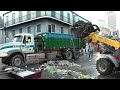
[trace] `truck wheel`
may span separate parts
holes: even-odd
[[[11,57],[9,65],[10,64],[12,66],[20,67],[21,66],[24,64],[23,57],[20,55],[15,55]]]
[[[73,55],[72,51],[68,50],[69,51],[66,51],[65,55],[65,59],[70,60],[72,59]]]
[[[80,55],[80,52],[78,51],[74,51],[73,54],[73,59],[79,59]]]
[[[102,75],[110,75],[112,73],[113,69],[113,64],[111,62],[104,58],[99,58],[101,59],[97,60],[96,64],[96,68],[98,72]]]

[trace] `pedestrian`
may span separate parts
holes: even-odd
[[[83,52],[83,48],[81,48],[80,52],[83,57],[84,50]]]
[[[92,43],[91,42],[91,47],[89,49],[89,58],[92,58],[93,57],[94,47]]]
[[[100,43],[98,43],[97,46],[97,50],[99,53],[100,47]]]

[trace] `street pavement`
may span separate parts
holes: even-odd
[[[81,72],[90,76],[91,77],[93,78],[91,79],[120,79],[120,74],[119,72],[115,72],[108,76],[103,76],[101,75],[97,72],[95,64],[96,64],[96,60],[98,60],[101,56],[102,55],[98,53],[100,52],[94,52],[94,54],[93,58],[89,58],[89,53],[85,53],[82,55],[81,55],[79,60],[70,60],[69,62],[73,63],[73,62],[77,64],[81,65],[81,67],[67,67],[67,69]],[[73,76],[71,75],[66,76],[57,74],[52,74],[46,71],[44,71],[43,70],[42,75],[40,79],[73,79]],[[12,77],[8,74],[3,74],[5,73],[0,72],[0,79],[14,79],[14,77]],[[32,65],[27,65],[27,68],[26,69],[30,70],[32,68],[36,69],[40,66],[34,64]],[[0,70],[1,72],[1,68],[4,66],[1,62],[1,59],[0,62]]]

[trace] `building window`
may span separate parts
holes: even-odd
[[[31,18],[31,11],[27,11],[27,20],[30,20]]]
[[[8,32],[9,31],[5,31],[5,37],[8,38],[9,37]]]
[[[75,22],[75,15],[73,15],[73,25]]]
[[[41,24],[38,24],[37,27],[37,32],[41,32]]]
[[[15,34],[15,30],[12,31],[12,36],[16,35]]]
[[[36,18],[41,16],[41,11],[36,11]]]
[[[48,32],[51,32],[51,25],[48,25]]]
[[[8,18],[10,17],[6,16],[6,24],[8,27]]]
[[[19,11],[19,22],[22,22],[22,11]]]
[[[15,24],[15,13],[13,13],[12,16],[12,24]]]
[[[30,26],[28,27],[27,28],[27,33],[31,33],[31,26]]]
[[[20,28],[19,31],[19,33],[22,33],[22,28]]]
[[[52,25],[48,25],[48,32],[55,32],[55,25],[53,23]]]
[[[63,15],[64,17],[63,12],[63,11],[60,11],[60,19],[63,20]]]
[[[51,11],[51,16],[54,17],[55,17],[55,11]]]
[[[70,15],[71,14],[67,13],[67,20],[69,24],[70,22]]]
[[[52,24],[52,32],[55,32],[55,26],[56,25]]]
[[[61,34],[64,34],[64,31],[62,26],[61,29]]]

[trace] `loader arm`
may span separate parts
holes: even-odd
[[[86,37],[85,36],[84,41],[87,42],[91,40],[93,42],[98,42],[106,44],[117,49],[120,47],[120,42],[119,41],[110,39],[99,35],[93,32],[89,34],[90,35]]]
[[[103,43],[115,48],[119,48],[120,46],[120,42],[119,41],[110,39],[102,36],[96,33],[96,32],[100,32],[100,28],[96,25],[94,25],[90,22],[79,21],[75,23],[71,26],[70,30],[71,28],[71,32],[72,31],[76,32],[75,31],[80,35],[78,35],[80,39],[81,38],[87,43],[88,41],[88,43],[92,41],[93,42],[98,42]]]

